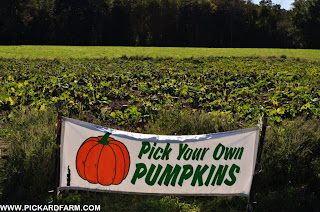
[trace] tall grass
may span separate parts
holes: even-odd
[[[241,122],[239,117],[234,115],[228,114],[206,113],[202,111],[196,111],[194,112],[186,110],[179,110],[177,107],[176,109],[166,110],[163,111],[155,118],[155,122],[150,122],[145,128],[146,133],[154,134],[177,135],[189,135],[204,134],[222,132],[252,127],[258,123]]]
[[[50,201],[50,196],[48,195],[48,191],[53,189],[54,185],[54,153],[53,149],[55,142],[55,127],[56,115],[52,110],[44,111],[36,111],[33,109],[25,109],[17,113],[16,113],[12,119],[3,126],[5,131],[4,139],[10,143],[9,158],[6,160],[4,165],[5,173],[4,179],[2,184],[3,188],[3,195],[1,198],[1,203],[46,203]]]
[[[271,126],[267,131],[266,138],[261,161],[262,171],[258,179],[257,195],[256,199],[258,203],[257,207],[259,211],[320,211],[320,205],[320,122],[319,118],[302,117],[298,117],[293,120],[285,120],[279,125]]]
[[[262,170],[259,174],[256,186],[257,190],[254,208],[258,211],[320,211],[320,189],[320,120],[316,118],[304,117],[298,117],[293,120],[285,120],[280,123],[274,124],[270,122],[267,130],[261,163]],[[10,121],[4,125],[5,139],[10,142],[10,153],[5,165],[5,176],[0,176],[5,179],[2,185],[4,192],[0,199],[1,203],[12,203],[45,204],[51,201],[52,197],[48,192],[54,188],[54,159],[55,128],[56,114],[52,108],[47,108],[47,111],[36,111],[32,109],[25,109],[14,114]],[[100,204],[102,211],[229,211],[245,211],[247,199],[243,197],[191,197],[131,195],[108,193],[101,193],[81,191],[63,191],[58,198],[59,204]],[[255,126],[256,123],[243,122],[235,116],[228,114],[221,115],[201,112],[183,111],[177,109],[161,112],[141,130],[145,133],[168,134],[197,134],[219,132]]]

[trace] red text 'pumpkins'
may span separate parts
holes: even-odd
[[[130,157],[126,146],[122,143],[110,137],[110,133],[107,133],[103,136],[95,137],[91,137],[84,141],[77,153],[76,161],[76,165],[77,171],[80,177],[89,182],[94,184],[98,183],[102,185],[120,184],[126,177],[128,173],[130,164]]]

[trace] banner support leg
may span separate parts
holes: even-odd
[[[56,126],[56,143],[55,147],[56,151],[55,158],[55,185],[53,195],[53,204],[57,204],[57,197],[59,193],[59,184],[60,166],[60,151],[61,127],[62,112],[58,111],[58,114]]]
[[[267,119],[264,113],[261,120],[261,134],[260,136],[258,150],[257,155],[257,159],[254,173],[253,177],[252,184],[250,192],[248,199],[247,210],[247,212],[251,212],[253,211],[253,207],[252,203],[254,203],[253,201],[256,191],[256,187],[255,185],[259,174],[261,170],[261,168],[260,164],[263,147],[265,136],[267,124]]]

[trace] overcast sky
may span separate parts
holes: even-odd
[[[288,10],[292,8],[292,5],[291,4],[295,1],[293,0],[272,0],[273,4],[280,4],[282,9],[284,9]],[[260,4],[258,3],[262,0],[252,0],[253,3]]]

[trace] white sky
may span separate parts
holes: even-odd
[[[288,10],[292,8],[292,5],[291,4],[295,1],[293,0],[272,0],[272,3],[275,4],[280,4],[282,9],[284,9]],[[252,0],[253,3],[258,4],[260,4],[258,3],[262,0]]]

